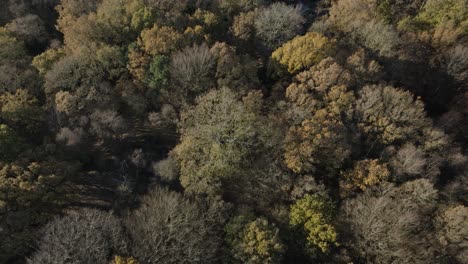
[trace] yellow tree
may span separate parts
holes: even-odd
[[[359,189],[364,190],[369,187],[377,184],[385,180],[390,176],[390,172],[386,164],[382,164],[379,160],[375,159],[371,160],[369,159],[358,161],[352,170],[342,173],[343,179],[340,183],[341,190],[345,196],[350,192],[355,189]]]
[[[182,39],[182,35],[176,31],[171,27],[154,25],[151,29],[146,29],[142,31],[139,39],[138,40],[138,44],[143,47],[144,51],[151,55],[165,54],[177,49]]]
[[[332,246],[337,245],[337,233],[334,226],[330,223],[332,222],[333,206],[328,200],[318,195],[308,195],[308,194],[301,199],[297,201],[291,206],[290,216],[290,225],[295,228],[297,228],[307,236],[307,252],[314,255],[318,250],[321,252],[328,253]]]
[[[287,69],[289,73],[293,74],[310,67],[318,63],[323,59],[333,54],[335,49],[335,42],[320,34],[315,32],[310,32],[305,35],[296,37],[273,52],[272,59]]]

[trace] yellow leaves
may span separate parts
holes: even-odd
[[[370,187],[378,184],[386,180],[390,176],[390,172],[388,168],[387,164],[382,163],[376,159],[371,160],[369,159],[365,159],[357,162],[353,169],[347,172],[342,173],[343,179],[340,183],[340,185],[343,196],[347,195],[352,191],[356,189],[364,190]]]
[[[63,48],[60,48],[56,49],[49,49],[41,54],[33,58],[32,65],[43,75],[49,70],[52,68],[53,64],[61,58],[66,54],[65,50]]]
[[[286,149],[284,157],[286,165],[292,170],[297,173],[303,173],[312,171],[316,165],[323,166],[328,170],[333,170],[339,167],[344,160],[350,153],[349,146],[346,140],[346,132],[345,127],[339,117],[325,109],[320,109],[309,119],[304,120],[301,125],[291,127],[286,136]]]
[[[146,71],[146,67],[147,67],[149,63],[149,59],[143,52],[136,48],[133,48],[129,49],[128,57],[128,61],[127,68],[132,75],[136,80],[143,81],[145,77]]]
[[[314,32],[310,32],[303,36],[299,36],[286,43],[275,51],[274,51],[271,58],[281,65],[287,68],[288,72],[292,74],[299,72],[301,70],[306,69],[318,63],[323,59],[333,54],[335,49],[335,43],[319,33]]]
[[[371,86],[365,86],[360,92],[360,98],[357,102],[356,112],[358,120],[358,127],[365,133],[385,144],[393,143],[398,140],[403,140],[414,137],[430,124],[426,116],[423,103],[419,98],[415,99],[413,95],[409,92],[400,90],[389,86],[385,87],[383,86],[373,85]]]
[[[177,49],[182,39],[182,35],[170,27],[154,25],[151,29],[146,29],[142,31],[139,40],[138,38],[138,43],[145,51],[151,55],[165,54]]]
[[[290,216],[290,223],[292,227],[297,227],[306,233],[310,253],[314,253],[317,248],[324,253],[328,252],[332,246],[337,245],[337,234],[334,227],[330,224],[332,219],[332,214],[333,206],[324,198],[318,195],[306,195],[291,206]]]
[[[111,263],[109,264],[137,264],[139,263],[135,258],[131,257],[129,257],[115,256]]]
[[[255,25],[254,27],[255,19],[256,15],[257,17],[257,12],[253,11],[252,11],[245,13],[241,13],[237,16],[234,19],[233,25],[232,25],[230,29],[232,33],[236,38],[240,40],[245,41],[251,40],[254,36],[255,32]]]
[[[281,262],[281,255],[284,251],[284,247],[279,238],[278,229],[264,218],[258,218],[252,221],[250,221],[246,216],[242,215],[233,218],[225,227],[226,233],[226,241],[230,248],[231,253],[233,257],[242,263],[255,264],[272,264]]]

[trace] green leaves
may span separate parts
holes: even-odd
[[[149,87],[158,91],[164,88],[168,85],[169,81],[169,58],[164,55],[158,55],[153,58],[151,63],[149,64],[149,68],[146,74],[146,79],[145,81],[148,86]]]

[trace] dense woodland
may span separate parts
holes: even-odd
[[[385,264],[468,264],[468,31],[468,0],[314,0],[305,1],[223,0],[0,0],[0,263],[61,264],[245,263],[250,264],[300,263]]]

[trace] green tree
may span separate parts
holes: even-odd
[[[146,84],[152,89],[159,91],[165,88],[169,83],[169,58],[164,55],[156,55],[153,59],[149,65],[148,70],[146,74]]]

